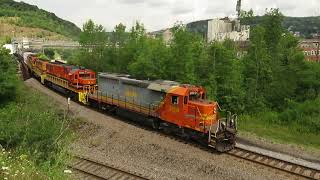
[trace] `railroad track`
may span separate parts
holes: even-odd
[[[313,168],[300,165],[273,157],[243,149],[238,147],[236,147],[236,148],[228,152],[228,154],[247,160],[273,168],[280,170],[285,171],[291,174],[293,174],[310,179],[315,179],[320,180],[320,171],[316,169]]]
[[[149,179],[139,174],[133,172],[129,172],[114,166],[110,165],[87,158],[78,156],[74,156],[74,161],[70,167],[75,170],[87,175],[92,178],[89,179],[101,179],[116,180],[120,179],[131,180],[144,180]]]

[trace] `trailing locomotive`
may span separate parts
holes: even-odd
[[[134,113],[130,116],[138,120],[138,115],[143,116],[142,121],[149,121],[154,129],[168,129],[185,137],[195,139],[204,142],[222,152],[227,151],[233,148],[235,144],[235,139],[237,130],[236,121],[236,116],[230,116],[227,118],[220,118],[218,112],[218,103],[206,100],[206,93],[204,88],[192,85],[182,84],[172,81],[152,81],[131,79],[128,75],[124,75],[103,73],[98,73],[98,84],[99,90],[88,96],[89,104],[108,110],[114,110],[123,109]]]
[[[87,103],[87,94],[92,93],[97,90],[96,77],[95,73],[91,70],[76,66],[69,65],[58,62],[51,62],[47,60],[41,59],[36,56],[32,53],[24,53],[24,61],[27,65],[34,76],[40,79],[41,83],[49,86],[53,86],[64,90],[68,92],[70,96],[77,97],[79,102]]]

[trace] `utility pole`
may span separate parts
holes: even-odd
[[[317,34],[317,40],[318,38],[317,45],[317,51],[316,56],[317,62],[320,62],[319,57],[319,49],[320,39],[320,35],[318,31]]]
[[[237,12],[238,20],[240,18],[241,8],[241,0],[237,0],[236,10]]]

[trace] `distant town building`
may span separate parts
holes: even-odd
[[[160,37],[163,38],[164,42],[169,43],[173,37],[173,36],[172,32],[170,28],[168,28],[166,29],[157,31],[151,32],[147,34],[150,37],[155,38],[159,37],[158,38]]]
[[[173,34],[171,30],[170,29],[166,29],[163,33],[162,36],[163,34],[163,38],[165,42],[167,42],[171,41],[172,37],[173,39]]]
[[[248,41],[250,36],[250,26],[246,25],[240,25],[241,4],[241,0],[237,0],[236,9],[237,14],[237,18],[231,20],[229,17],[204,20],[197,21],[193,22],[187,24],[186,27],[188,31],[196,33],[200,35],[209,43],[213,41],[218,41],[220,42],[229,39],[236,42],[240,42],[241,45],[245,45],[248,43],[241,43]],[[164,41],[168,43],[172,38],[172,33],[170,28],[166,29],[149,33],[149,36],[154,37],[163,37]]]
[[[301,40],[299,43],[300,48],[302,49],[306,57],[306,60],[309,61],[320,62],[320,51],[319,47],[320,43],[320,39],[303,39],[305,40]]]

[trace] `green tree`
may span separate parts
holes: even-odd
[[[14,98],[16,93],[17,75],[15,70],[16,64],[16,63],[10,56],[8,50],[1,48],[0,49],[0,104],[8,100],[10,100]]]
[[[98,25],[96,24],[91,20],[90,20],[83,25],[83,31],[80,35],[79,42],[82,47],[82,49],[77,57],[78,58],[79,58],[78,62],[82,65],[87,66],[85,67],[91,68],[97,71],[105,71],[104,67],[105,61],[105,53],[104,53],[108,43],[108,37],[106,32],[102,25]]]
[[[268,53],[267,46],[264,36],[265,30],[262,26],[258,26],[251,31],[250,44],[248,51],[248,53],[244,58],[245,69],[244,72],[244,85],[246,92],[247,110],[252,111],[259,111],[265,108],[267,102],[265,98],[265,94],[269,92],[270,88],[269,85],[272,80],[272,68],[271,58]]]
[[[146,31],[143,24],[136,22],[135,26],[132,27],[130,33],[129,32],[128,42],[124,44],[123,48],[119,48],[119,53],[120,57],[119,68],[120,66],[119,72],[124,73],[128,73],[129,71],[129,65],[133,63],[137,58],[139,55],[139,53],[143,51],[147,46],[147,40]]]
[[[176,80],[185,83],[195,84],[197,79],[196,72],[196,66],[198,66],[203,58],[205,58],[204,53],[205,49],[204,48],[204,40],[199,36],[187,31],[185,26],[181,24],[176,24],[172,30],[173,38],[170,43],[170,53],[171,57],[168,66],[168,74],[170,80]]]
[[[154,39],[148,38],[146,41],[145,47],[140,51],[138,53],[136,57],[129,67],[129,73],[139,78],[144,79],[142,78],[153,79],[166,79],[167,77],[167,63],[169,59],[169,50],[166,46],[162,39]]]
[[[230,110],[234,112],[241,112],[243,109],[242,105],[244,93],[242,87],[242,68],[243,70],[242,62],[237,58],[236,51],[236,46],[231,40],[227,40],[222,43],[218,42],[214,42],[210,44],[207,51],[208,57],[202,64],[199,69],[198,74],[202,74],[199,80],[202,85],[206,87],[209,97],[217,100],[224,109]]]
[[[284,17],[280,11],[278,10],[280,9],[269,9],[271,10],[267,11],[265,15],[263,16],[261,26],[265,29],[264,36],[266,37],[264,37],[267,47],[269,54],[273,56],[273,58],[278,58],[279,52],[279,47],[281,39],[282,36],[284,32],[284,28],[282,26],[283,21]]]
[[[111,45],[108,50],[108,55],[109,64],[111,67],[111,71],[114,72],[120,72],[121,70],[121,62],[123,55],[124,52],[123,49],[128,41],[128,34],[126,31],[126,26],[125,26],[121,23],[115,27],[110,38]]]

